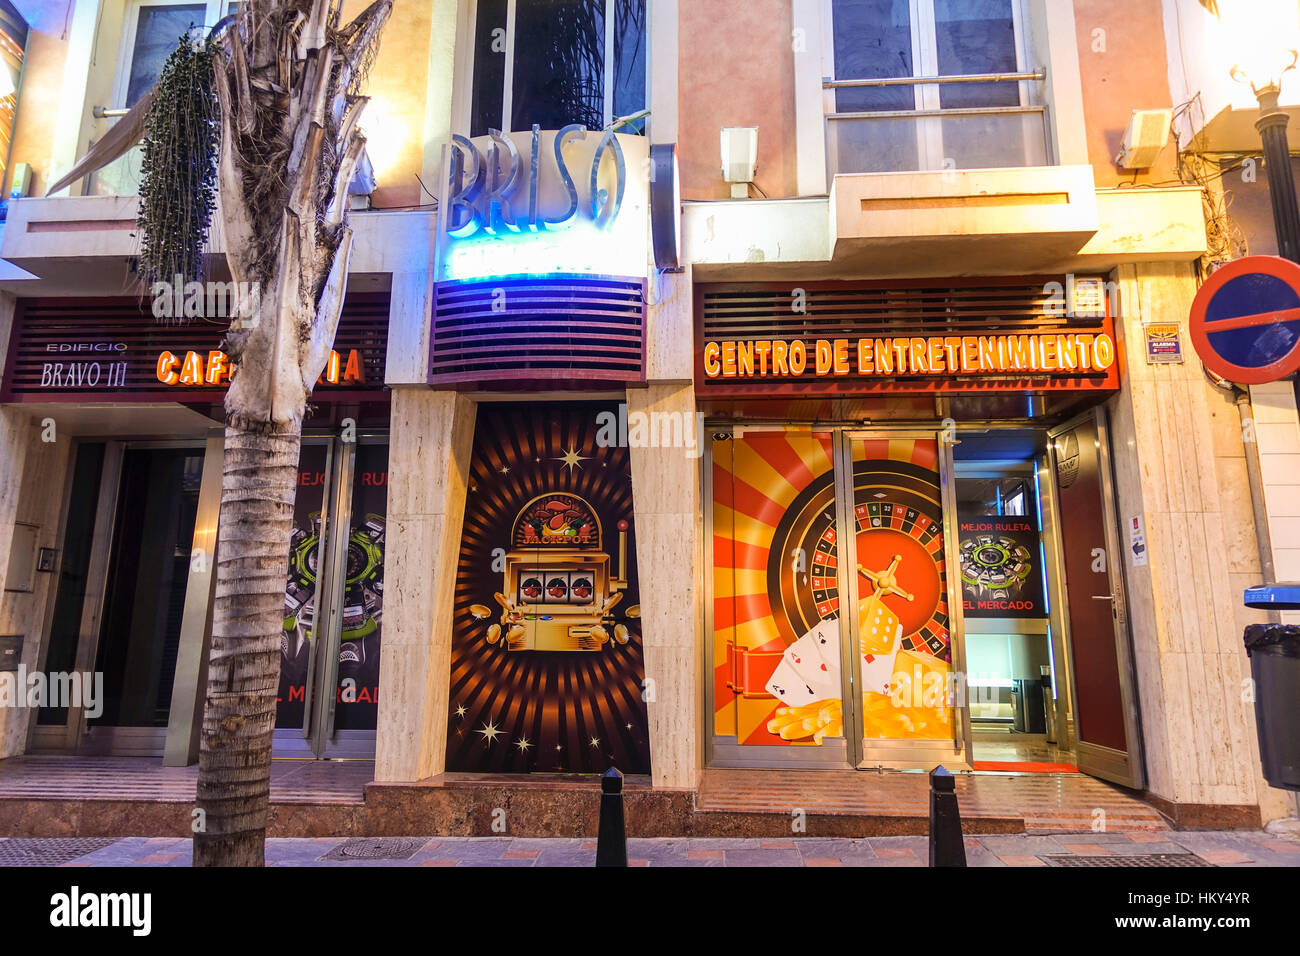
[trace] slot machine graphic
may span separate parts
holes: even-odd
[[[593,508],[581,497],[561,492],[535,497],[521,509],[512,527],[510,552],[505,557],[503,588],[495,597],[503,609],[504,635],[496,625],[488,630],[488,643],[503,639],[509,651],[582,652],[599,651],[609,643],[626,644],[630,635],[625,623],[616,623],[615,610],[624,598],[627,587],[627,520],[618,521],[618,568],[611,568],[611,556],[605,552],[602,525]],[[639,608],[626,608],[622,617],[639,617]]]

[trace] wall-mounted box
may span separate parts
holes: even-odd
[[[21,661],[24,635],[0,635],[0,672],[16,672]]]
[[[5,585],[5,591],[24,592],[32,592],[36,560],[38,526],[24,523],[16,523],[13,527],[11,551]]]

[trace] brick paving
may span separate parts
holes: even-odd
[[[1083,834],[1072,832],[965,837],[969,866],[1043,866],[1047,856],[1092,855],[1193,854],[1213,866],[1300,866],[1300,845],[1261,831],[1164,831],[1157,843],[1141,832]],[[906,836],[853,839],[811,837],[786,840],[665,838],[628,840],[630,866],[714,866],[749,867],[926,866],[929,848],[925,837]],[[354,859],[341,861],[321,859],[344,842],[343,838],[275,839],[267,840],[267,863],[272,866],[591,867],[595,863],[596,842],[582,839],[542,839],[431,837],[407,860]],[[61,865],[69,866],[190,866],[191,842],[134,837],[120,839]],[[55,854],[59,840],[47,840]]]

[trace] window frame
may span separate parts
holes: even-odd
[[[476,63],[475,39],[477,35],[479,0],[468,0],[466,17],[460,32],[462,56],[458,58],[462,65],[456,75],[456,129],[468,132],[472,126],[474,74]],[[513,110],[513,84],[515,60],[515,31],[518,0],[506,0],[507,6],[502,99],[500,121],[502,130],[508,133]],[[603,82],[604,92],[603,120],[606,129],[618,118],[613,115],[615,59],[613,55],[615,18],[614,13],[615,0],[604,0],[605,57]],[[645,0],[645,104],[642,109],[651,109],[652,89],[650,80],[651,70],[652,2]],[[645,136],[650,136],[651,113],[645,121]]]
[[[223,17],[238,0],[127,0],[123,8],[123,19],[116,70],[112,89],[111,104],[113,108],[124,108],[129,87],[135,42],[137,37],[141,10],[148,7],[185,6],[201,3],[205,5],[204,25],[210,29]]]
[[[908,0],[912,46],[912,77],[931,77],[939,75],[938,56],[939,40],[933,0]],[[917,116],[916,127],[918,172],[944,169],[943,116]],[[1032,72],[1033,43],[1028,0],[1010,0],[1015,48],[1017,73]],[[822,75],[833,80],[838,79],[835,64],[834,0],[823,0]],[[912,84],[914,111],[945,112],[941,104],[942,84]],[[1019,107],[1042,106],[1033,81],[1021,80],[1016,83]],[[837,112],[836,89],[827,89],[823,95],[823,113],[827,115]],[[832,161],[828,150],[827,161]]]

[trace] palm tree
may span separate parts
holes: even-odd
[[[218,176],[221,213],[232,279],[261,285],[257,314],[233,323],[225,343],[235,368],[225,400],[226,432],[212,639],[196,798],[205,826],[195,835],[194,865],[263,866],[284,599],[302,424],[308,396],[323,370],[337,330],[350,261],[352,233],[347,221],[348,189],[366,142],[357,125],[368,98],[358,93],[391,10],[391,0],[376,0],[348,26],[340,26],[341,0],[251,0],[219,37],[216,79],[222,130]]]
[[[212,637],[200,754],[194,862],[196,866],[263,866],[284,599],[302,424],[308,396],[324,368],[338,327],[350,261],[352,233],[347,221],[349,187],[366,143],[357,124],[368,99],[359,93],[391,9],[391,0],[376,0],[348,26],[340,25],[341,0],[248,0],[239,13],[220,21],[208,39],[215,52],[214,81],[221,131],[217,178],[229,269],[239,288],[259,288],[255,312],[233,320],[223,346],[234,366],[225,402],[226,433]],[[157,89],[151,91],[50,191],[50,195],[131,150],[146,134]],[[165,197],[174,209],[195,209],[194,197]],[[196,142],[188,147],[198,157],[204,148]],[[172,188],[193,180],[177,176]]]

